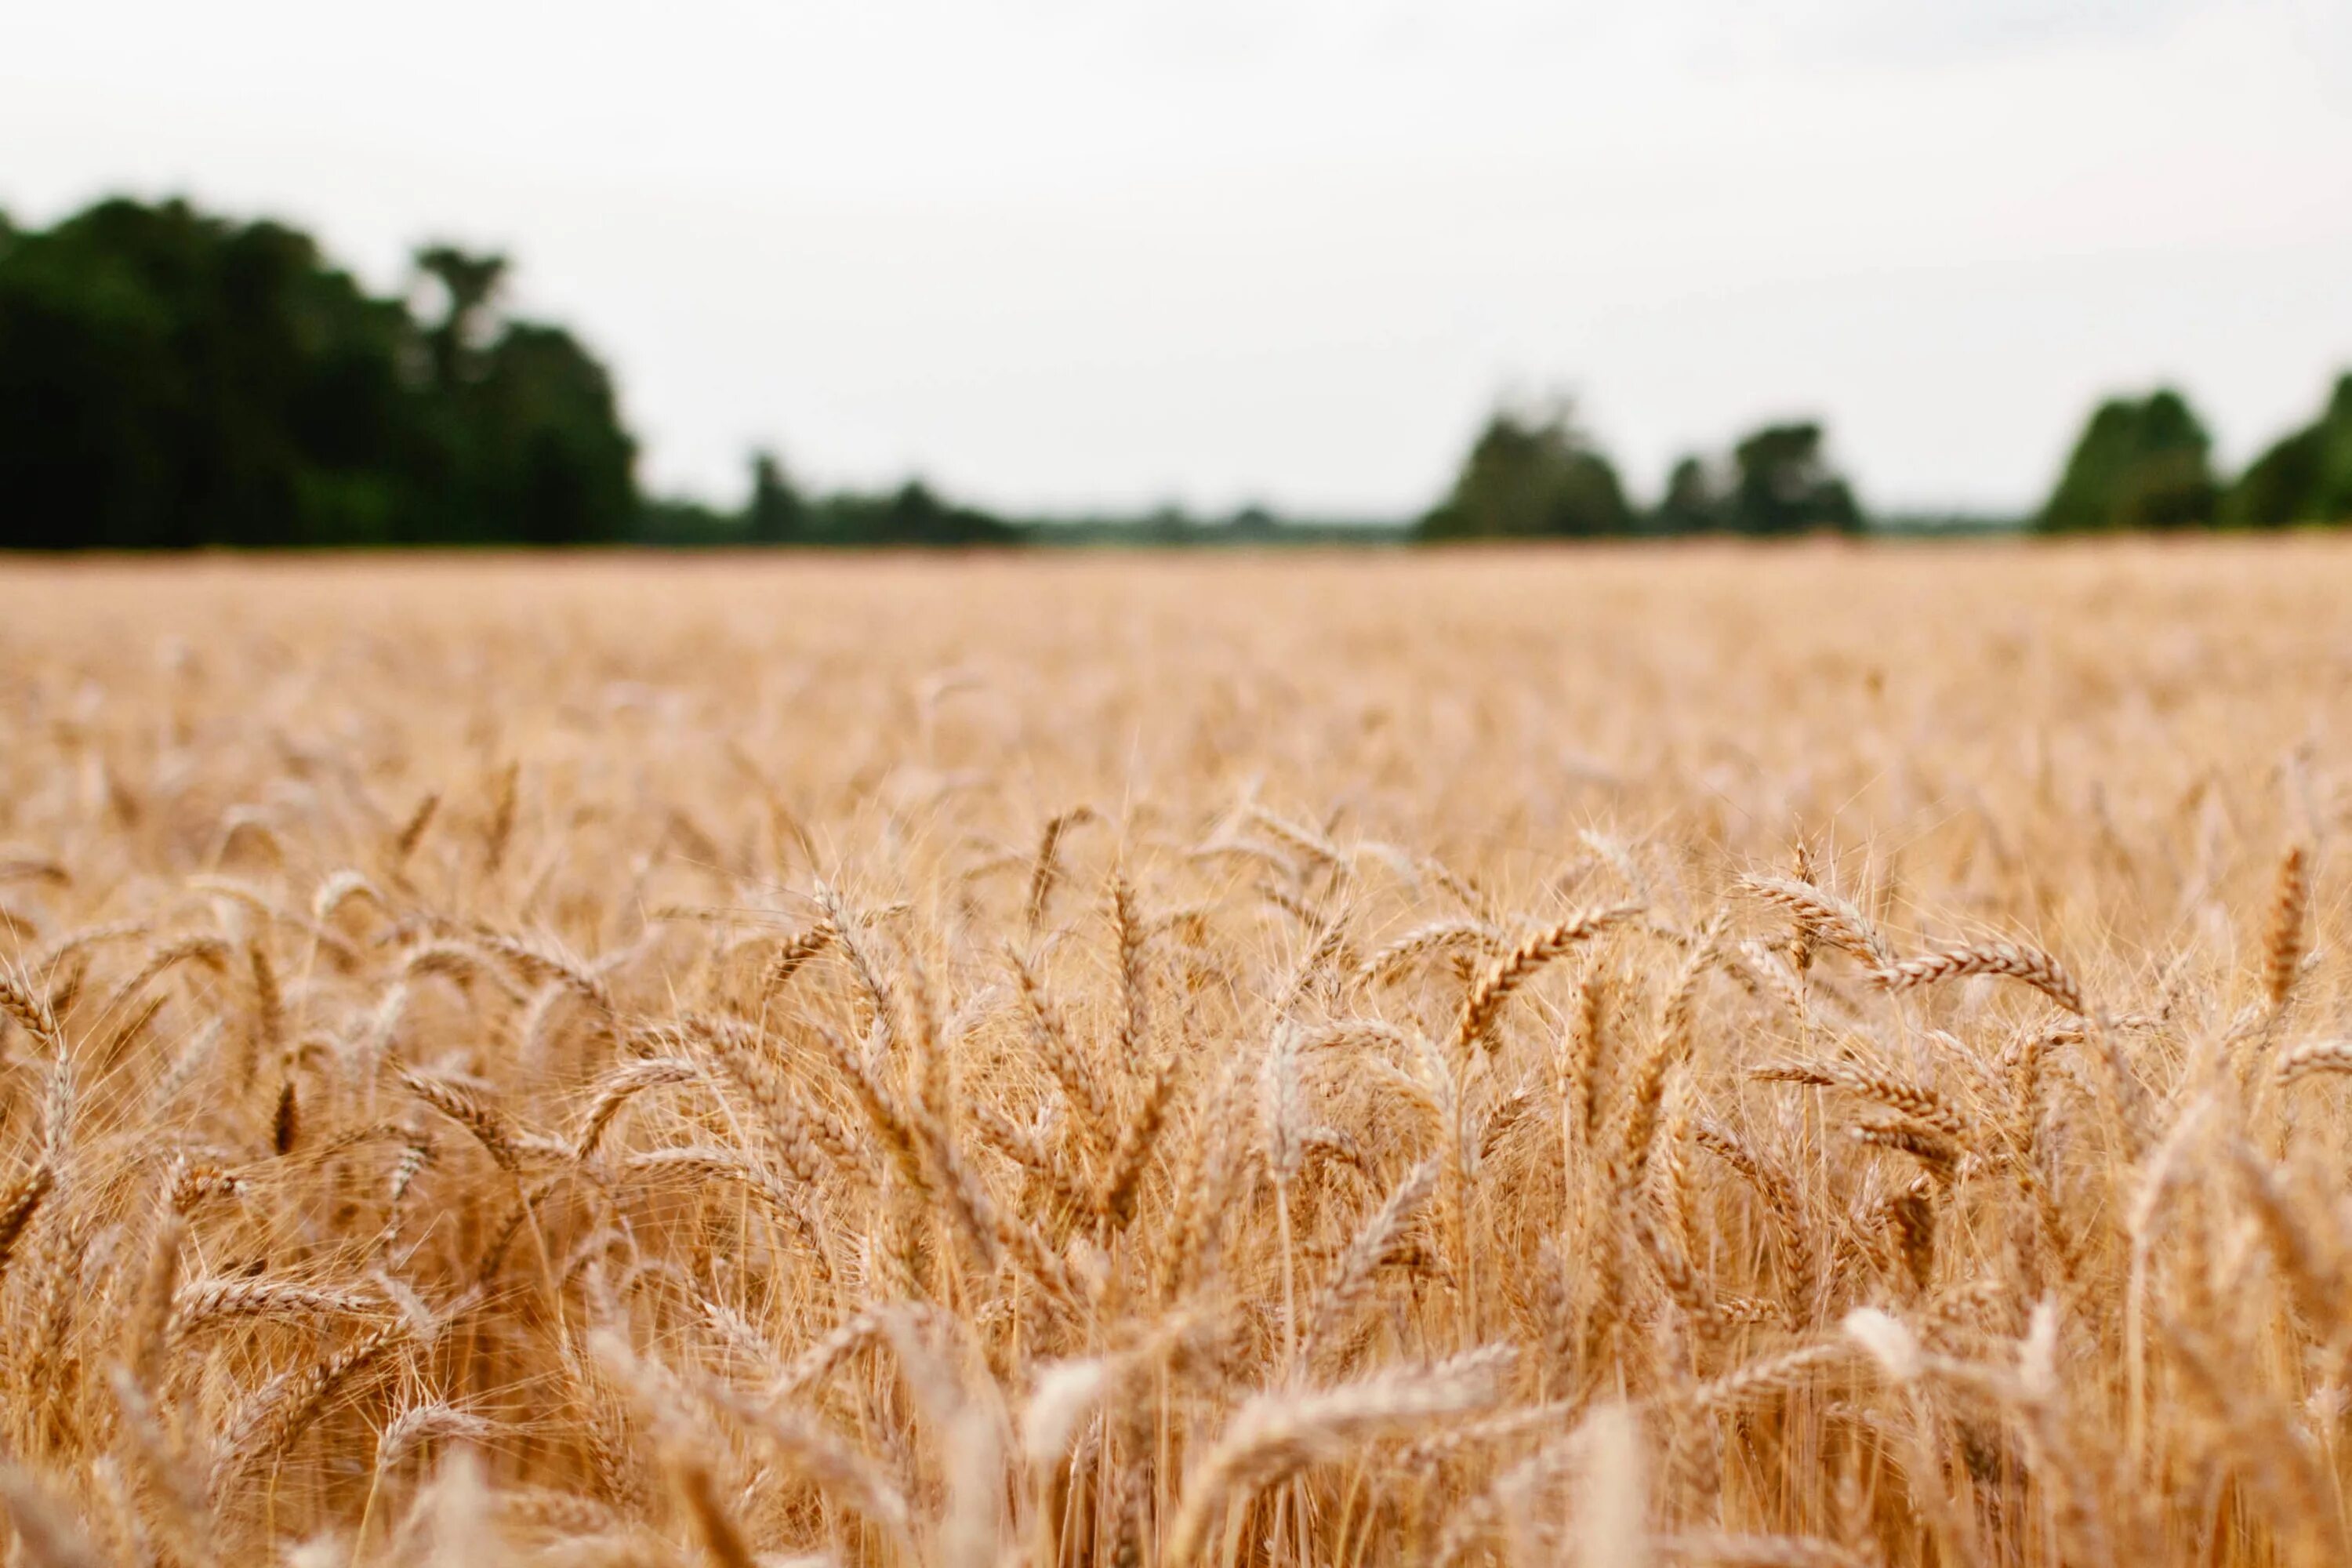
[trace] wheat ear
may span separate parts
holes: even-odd
[[[1486,1043],[1509,997],[1544,966],[1572,947],[1642,912],[1638,903],[1624,903],[1604,908],[1583,910],[1529,933],[1510,951],[1494,960],[1465,998],[1452,1037],[1451,1048],[1458,1057]]]

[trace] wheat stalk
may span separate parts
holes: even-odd
[[[1473,1413],[1494,1402],[1494,1379],[1508,1353],[1490,1347],[1421,1371],[1393,1372],[1311,1394],[1273,1393],[1257,1395],[1240,1407],[1219,1444],[1189,1477],[1169,1532],[1166,1556],[1172,1562],[1198,1562],[1211,1527],[1234,1500],[1304,1465],[1339,1458],[1366,1438]]]
[[[1641,904],[1626,903],[1579,912],[1530,932],[1508,952],[1495,959],[1465,996],[1454,1030],[1451,1049],[1458,1056],[1491,1043],[1489,1038],[1504,1007],[1513,994],[1547,964],[1577,945],[1641,913]]]

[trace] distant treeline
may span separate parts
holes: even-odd
[[[1630,502],[1613,465],[1577,421],[1572,405],[1557,401],[1535,408],[1498,411],[1477,437],[1448,497],[1422,521],[1423,537],[1775,535],[1813,531],[1858,532],[1873,526],[1850,487],[1828,460],[1822,426],[1807,421],[1768,425],[1739,440],[1720,457],[1686,456],[1674,466],[1662,495],[1646,509]],[[2102,402],[2088,419],[2049,499],[2035,516],[2010,522],[2053,532],[2158,530],[2214,526],[2263,527],[2352,521],[2352,374],[2347,374],[2314,422],[2277,440],[2233,479],[2224,479],[2212,466],[2210,436],[2182,394],[2170,388]],[[1875,526],[1909,531],[1956,531],[2000,525],[1990,519],[1881,519]]]
[[[648,501],[636,535],[640,542],[673,547],[796,544],[853,548],[876,545],[1013,545],[1164,547],[1401,542],[1411,536],[1405,528],[1374,523],[1311,521],[1279,517],[1263,507],[1248,506],[1224,515],[1203,517],[1167,505],[1141,514],[1008,518],[945,500],[918,479],[883,493],[805,494],[793,483],[774,453],[754,455],[749,500],[740,510],[675,499]]]
[[[2103,403],[2088,420],[2039,520],[2043,528],[2054,531],[2158,529],[2202,526],[2262,527],[2352,521],[2352,374],[2345,374],[2314,420],[2277,439],[2236,477],[2225,482],[2212,468],[2209,433],[2182,394],[2170,388]]]
[[[47,549],[589,543],[894,545],[1291,542],[1362,536],[1402,538],[1402,531],[1295,524],[1256,509],[1213,520],[1165,510],[1138,519],[1011,519],[951,500],[915,479],[880,493],[804,493],[769,453],[754,457],[748,501],[734,510],[643,494],[635,475],[637,450],[605,365],[566,329],[510,315],[504,303],[508,260],[441,244],[417,249],[404,292],[381,298],[330,260],[313,237],[280,222],[227,220],[175,200],[152,205],[115,198],[37,230],[18,230],[0,214],[0,547]]]
[[[54,549],[557,543],[917,545],[1279,543],[1506,537],[1858,532],[1873,526],[1815,422],[1769,423],[1716,455],[1684,458],[1649,505],[1632,500],[1615,468],[1563,401],[1497,411],[1475,439],[1449,493],[1413,528],[1282,519],[1259,507],[1206,519],[1167,508],[1139,517],[1012,518],[953,501],[916,479],[878,493],[805,491],[772,453],[754,456],[748,500],[737,510],[645,495],[635,476],[637,449],[604,364],[564,327],[518,318],[505,308],[506,258],[444,244],[420,247],[400,294],[372,294],[296,227],[207,215],[184,203],[110,199],[39,230],[18,230],[0,213],[0,547]],[[2262,525],[2352,520],[2352,374],[2314,423],[2284,437],[2233,479],[2216,475],[2206,430],[2179,393],[2167,389],[2100,405],[2036,522],[2052,531]]]
[[[415,298],[377,298],[326,261],[310,237],[276,222],[231,223],[174,202],[155,205],[105,201],[42,232],[16,232],[0,220],[0,543],[36,548],[607,541],[629,538],[641,512],[633,474],[637,447],[620,420],[605,368],[564,329],[504,316],[498,305],[506,263],[440,245],[416,253]]]
[[[1663,495],[1648,509],[1631,502],[1614,466],[1578,422],[1571,403],[1556,400],[1530,409],[1497,411],[1475,441],[1450,494],[1422,521],[1420,532],[1429,540],[1487,537],[1680,535],[1718,532],[1779,536],[1822,530],[1859,533],[1867,523],[1852,489],[1829,462],[1822,426],[1811,421],[1772,424],[1748,435],[1721,458],[1685,457],[1674,466]]]

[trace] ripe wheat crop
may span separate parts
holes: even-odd
[[[483,560],[9,566],[0,666],[0,1501],[21,1563],[250,1564],[1406,1565],[2330,1563],[2352,1558],[2352,1114],[2344,837],[2352,811],[2352,550],[2319,542],[2037,550],[1608,552],[1274,560]]]

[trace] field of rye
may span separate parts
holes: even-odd
[[[22,1564],[1228,1565],[2327,1564],[2352,1558],[2351,921],[2352,548],[2308,541],[2152,546],[1622,551],[1244,559],[423,559],[8,564],[0,648],[0,1500]]]

